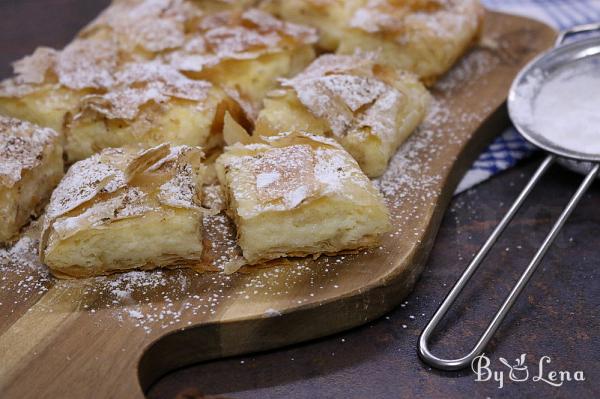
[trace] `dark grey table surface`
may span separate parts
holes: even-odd
[[[427,267],[414,291],[403,305],[385,317],[370,324],[332,337],[267,353],[217,361],[175,371],[155,383],[147,395],[152,398],[199,398],[205,395],[220,395],[233,398],[383,398],[416,397],[434,398],[487,397],[518,398],[522,397],[595,398],[600,397],[600,202],[600,183],[595,184],[575,212],[519,300],[487,349],[491,370],[504,379],[502,388],[497,380],[477,381],[473,372],[439,372],[424,365],[416,356],[416,344],[419,334],[441,300],[518,193],[541,159],[537,156],[457,197],[445,217]],[[501,240],[443,325],[434,347],[438,353],[449,356],[464,353],[474,343],[547,232],[551,224],[576,188],[581,176],[554,166]],[[67,43],[76,31],[92,18],[107,4],[108,0],[0,0],[0,78],[10,75],[10,63],[41,45],[60,47]],[[549,381],[552,371],[568,371],[573,380],[576,371],[582,371],[585,381],[566,381],[556,388],[540,378],[539,362],[547,355],[552,361],[544,364],[540,375]],[[520,354],[526,354],[525,361],[529,375],[527,382],[511,381],[508,367],[499,360],[504,357],[513,367]],[[524,378],[525,371],[514,370],[513,378]]]

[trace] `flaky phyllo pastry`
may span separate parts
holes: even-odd
[[[163,143],[212,146],[220,144],[219,121],[224,109],[230,109],[236,116],[235,105],[221,89],[206,81],[189,79],[172,67],[157,61],[120,63],[118,52],[110,43],[89,39],[81,39],[73,42],[61,52],[41,47],[33,55],[15,63],[15,69],[18,74],[15,78],[4,82],[0,88],[0,112],[52,127],[64,133],[66,155],[70,162],[85,158],[106,147],[140,143],[151,146]]]
[[[313,62],[307,69],[291,79],[282,80],[280,89],[271,92],[264,102],[264,108],[260,113],[256,125],[255,135],[272,135],[284,131],[300,130],[331,137],[338,141],[358,162],[364,172],[371,177],[380,176],[385,170],[390,159],[397,149],[423,120],[430,97],[426,89],[413,74],[376,63],[374,54],[358,54],[354,56],[332,55],[323,55]]]
[[[202,189],[213,196],[235,223],[239,245],[245,259],[238,256],[227,265],[257,264],[283,257],[321,256],[376,246],[390,227],[390,216],[382,198],[369,179],[383,174],[398,147],[416,130],[426,114],[430,97],[425,87],[449,69],[476,39],[481,26],[482,6],[475,0],[115,0],[111,5],[77,35],[63,50],[42,47],[14,64],[14,76],[0,83],[0,114],[28,121],[0,118],[0,243],[9,241],[33,215],[37,215],[64,173],[63,158],[70,168],[52,195],[41,225],[40,257],[58,277],[83,277],[141,268],[190,266],[206,271],[213,252],[202,250],[211,243],[211,230],[203,231],[202,223],[214,220],[200,204]]]
[[[379,62],[384,63],[416,73],[425,82],[430,84],[447,71],[475,40],[480,30],[483,16],[483,8],[478,0],[293,0],[263,0],[263,7],[283,19],[319,28],[321,47],[329,51],[336,51],[341,54],[354,54],[356,50],[369,51],[377,51]]]
[[[355,0],[296,0],[292,1],[286,0],[262,0],[260,3],[260,8],[273,14],[282,19],[314,27],[318,30],[319,38],[318,45],[321,50],[329,52],[335,51],[338,47],[346,29],[352,12],[360,2]]]
[[[56,185],[60,180],[63,174],[63,168],[62,149],[58,133],[48,128],[42,128],[27,122],[0,116],[0,244],[9,240],[18,233],[20,228],[28,221],[30,217],[40,211]]]
[[[243,104],[247,102],[258,107],[264,93],[272,87],[278,77],[293,75],[314,58],[312,44],[317,41],[316,31],[312,28],[281,21],[269,14],[254,8],[249,8],[252,2],[220,1],[154,0],[125,0],[112,5],[83,31],[81,36],[87,38],[110,38],[122,52],[132,53],[139,57],[150,58],[157,57],[189,76],[198,79],[205,79],[223,88]]]
[[[55,275],[63,277],[83,277],[137,268],[148,269],[159,267],[191,265],[198,263],[202,256],[202,228],[201,187],[203,179],[204,167],[201,162],[203,154],[199,148],[164,144],[147,150],[134,147],[105,150],[87,159],[73,164],[53,194],[44,218],[40,247],[40,256]]]
[[[311,44],[317,40],[314,29],[283,22],[261,11],[237,9],[213,13],[203,10],[199,2],[180,0],[124,0],[116,2],[80,33],[77,38],[62,51],[42,47],[14,65],[16,76],[0,84],[0,112],[37,123],[64,132],[66,153],[69,161],[81,160],[104,148],[136,143],[151,146],[167,142],[172,144],[201,145],[207,150],[221,144],[220,130],[224,113],[228,111],[242,123],[255,117],[263,95],[272,88],[278,77],[291,75],[304,67],[315,56]]]
[[[282,257],[330,254],[367,247],[378,244],[381,237],[390,227],[388,211],[379,193],[360,169],[355,160],[334,140],[305,133],[286,133],[266,138],[265,142],[244,145],[239,143],[227,148],[216,164],[218,177],[228,200],[228,212],[236,223],[239,244],[248,263],[252,264]]]

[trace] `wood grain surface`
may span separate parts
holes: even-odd
[[[554,32],[542,24],[522,18],[488,12],[482,46],[474,50],[434,92],[439,110],[436,118],[409,141],[403,150],[407,168],[405,173],[387,193],[396,225],[395,233],[386,238],[382,248],[360,254],[295,262],[273,269],[262,269],[230,276],[219,274],[199,275],[189,271],[157,272],[154,277],[124,280],[120,277],[64,282],[47,279],[39,281],[40,290],[24,290],[19,281],[41,278],[39,270],[33,268],[30,275],[6,273],[4,287],[13,288],[0,291],[0,391],[3,397],[141,397],[143,390],[167,372],[195,362],[274,348],[334,333],[368,322],[395,307],[411,290],[422,269],[435,237],[441,218],[459,178],[483,146],[498,132],[506,118],[502,105],[513,77],[526,61],[552,44]],[[119,293],[132,288],[131,295],[124,296]]]

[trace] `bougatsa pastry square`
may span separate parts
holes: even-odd
[[[14,76],[0,83],[0,113],[32,122],[62,132],[69,118],[77,112],[80,99],[87,94],[97,91],[101,92],[111,84],[111,73],[115,71],[117,55],[113,47],[102,42],[82,41],[75,41],[61,51],[45,47],[38,47],[33,54],[13,63]]]
[[[115,43],[120,52],[132,54],[139,58],[160,59],[195,79],[205,79],[221,87],[247,107],[246,112],[253,113],[267,91],[275,85],[277,77],[294,75],[315,57],[312,45],[318,38],[314,28],[282,21],[263,11],[250,7],[250,1],[240,2],[202,1],[172,0],[129,0],[115,3],[80,33],[81,38],[109,39]]]
[[[122,63],[114,43],[95,39],[77,39],[61,51],[41,47],[31,55],[15,63],[16,77],[0,83],[0,112],[56,129],[64,134],[66,158],[71,162],[83,159],[105,148],[140,143],[148,147],[167,142],[177,145],[201,145],[207,148],[220,144],[219,120],[227,108],[234,115],[239,115],[239,106],[220,89],[206,81],[190,79],[172,67],[159,61],[151,61]]]
[[[442,75],[476,42],[482,26],[484,9],[479,0],[362,0],[360,6],[354,10],[348,22],[349,28],[344,34],[337,52],[343,54],[352,54],[357,50],[378,52],[378,61],[414,72],[427,84],[432,84]]]
[[[195,38],[187,42],[183,47],[165,55],[165,59],[176,68],[191,77],[205,79],[223,88],[242,105],[250,118],[254,117],[266,93],[275,86],[278,78],[294,76],[315,58],[313,46],[317,39],[316,32],[313,28],[282,21],[269,14],[256,9],[249,9],[242,12],[226,12],[204,17],[199,24],[200,31]]]
[[[234,219],[237,230],[238,242],[248,263],[254,264],[282,257],[330,254],[377,245],[381,236],[390,229],[389,213],[380,194],[360,169],[355,160],[334,140],[305,133],[287,133],[265,139],[265,143],[243,145],[239,143],[226,148],[225,153],[219,157],[216,163],[218,177],[227,198],[229,215]]]
[[[176,145],[202,146],[208,150],[223,144],[220,129],[224,112],[227,110],[234,115],[240,115],[241,111],[236,103],[232,100],[220,89],[206,81],[190,79],[168,65],[157,62],[129,63],[115,74],[114,83],[108,92],[86,95],[80,100],[78,112],[65,126],[66,148],[70,160],[80,160],[108,147],[118,147],[139,143],[149,148],[164,143]]]
[[[274,135],[280,132],[298,130],[331,137],[338,141],[358,162],[364,172],[371,177],[380,176],[386,169],[389,161],[398,148],[410,135],[424,119],[430,99],[429,93],[414,74],[376,63],[373,53],[352,55],[324,55],[318,58],[296,77],[282,80],[279,90],[274,90],[264,101],[264,107],[259,114],[254,135]]]
[[[148,149],[133,147],[105,149],[100,153],[72,165],[52,196],[44,218],[40,247],[41,260],[59,277],[85,277],[105,274],[137,268],[146,269],[181,266],[197,264],[203,255],[201,191],[204,169],[201,160],[204,153],[197,147],[164,145]]]
[[[347,28],[348,21],[353,11],[356,7],[357,0],[296,0],[292,1],[286,0],[260,0],[260,8],[284,20],[315,27],[318,31],[319,35],[318,46],[324,51],[331,52],[337,49],[343,36],[344,32]]]
[[[58,133],[51,129],[40,127],[30,123],[11,118],[0,116],[0,243],[8,241],[17,234],[22,226],[26,224],[30,217],[40,211],[63,175],[63,164],[61,139]]]
[[[69,162],[81,160],[105,148],[139,143],[149,147],[166,142],[176,145],[202,146],[207,151],[222,144],[220,131],[225,110],[248,127],[255,116],[264,96],[276,83],[277,77],[294,75],[314,59],[312,44],[316,41],[315,29],[281,21],[260,10],[234,7],[229,11],[209,12],[198,2],[183,0],[126,0],[115,2],[81,32],[70,44],[61,51],[43,47],[14,64],[15,76],[0,83],[0,113],[54,128],[64,134],[66,154]]]
[[[316,27],[319,31],[321,38],[320,45],[330,51],[336,51],[341,54],[353,54],[356,50],[377,52],[379,62],[388,64],[416,73],[425,83],[432,84],[440,76],[450,69],[454,63],[475,41],[481,29],[484,9],[478,0],[354,0],[350,1],[336,0],[263,0],[263,7],[283,19]]]

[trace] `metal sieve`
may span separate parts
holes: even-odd
[[[600,77],[600,37],[591,37],[562,45],[566,38],[575,34],[587,32],[600,31],[600,23],[579,26],[560,34],[554,49],[538,57],[531,62],[518,74],[511,87],[508,98],[508,108],[511,119],[520,133],[530,142],[548,153],[546,157],[513,204],[455,284],[421,334],[418,345],[418,352],[423,361],[436,368],[446,370],[457,370],[467,367],[475,357],[481,354],[534,272],[576,206],[600,172],[600,154],[594,146],[587,147],[572,137],[577,134],[557,136],[555,132],[542,129],[536,123],[534,110],[537,102],[546,100],[544,88],[549,86],[559,73],[577,70],[577,79],[588,78],[591,84]],[[443,359],[436,356],[428,348],[430,336],[447,312],[533,189],[550,166],[557,160],[569,167],[587,173],[585,178],[562,212],[531,261],[472,350],[464,356],[456,359]],[[565,100],[563,107],[557,115],[564,115],[571,110]],[[596,134],[600,146],[600,125]],[[600,104],[592,104],[597,108],[600,116]],[[554,105],[562,103],[554,101]],[[593,90],[600,90],[600,86]]]

